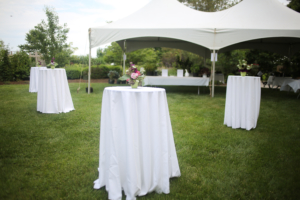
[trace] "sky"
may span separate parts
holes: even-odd
[[[72,42],[74,47],[79,49],[73,53],[76,55],[85,55],[89,53],[88,46],[88,29],[91,27],[103,26],[109,21],[116,21],[125,17],[133,13],[141,8],[152,0],[72,0],[0,0],[0,40],[4,41],[5,45],[9,45],[11,51],[19,51],[18,45],[25,44],[25,37],[27,33],[43,20],[47,21],[47,19],[44,11],[44,7],[47,6],[53,7],[59,16],[59,24],[63,25],[65,22],[70,30],[68,34],[68,43]],[[92,48],[92,57],[96,57],[97,48]],[[286,0],[277,0],[286,5],[290,2]],[[104,49],[107,45],[99,46]]]

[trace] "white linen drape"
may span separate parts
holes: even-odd
[[[39,82],[38,86],[37,105],[37,111],[44,113],[59,113],[63,112],[65,113],[70,111],[75,110],[73,104],[67,79],[65,69],[40,69],[39,72]]]
[[[42,69],[48,69],[45,67],[31,67],[30,72],[29,90],[29,92],[37,92],[38,90],[38,82],[39,70]]]
[[[101,116],[100,141],[99,177],[94,183],[94,188],[98,189],[105,186],[109,194],[109,199],[116,200],[122,198],[122,190],[124,190],[127,200],[137,199],[134,196],[142,196],[153,191],[166,193],[170,193],[169,178],[181,176],[177,158],[166,96],[164,89],[152,88],[146,87],[135,89],[128,87],[107,87],[103,92]]]
[[[237,128],[242,128],[248,130],[256,127],[259,114],[260,107],[261,93],[261,88],[260,77],[253,77],[245,76],[247,77],[235,76],[229,76],[227,83],[226,98],[225,111],[224,124],[234,129]]]

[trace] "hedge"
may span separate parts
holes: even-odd
[[[91,79],[101,79],[108,78],[107,74],[108,74],[110,70],[116,71],[120,74],[122,74],[122,70],[121,66],[99,65],[101,66],[91,66]],[[80,65],[72,65],[66,67],[67,78],[70,79],[80,79],[81,69]],[[84,67],[82,70],[82,78],[87,78],[88,74],[88,67]]]

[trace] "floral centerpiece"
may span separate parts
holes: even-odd
[[[41,61],[38,61],[38,67],[41,67]]]
[[[239,60],[239,64],[237,66],[239,69],[240,74],[241,72],[241,76],[246,76],[246,73],[250,71],[253,66],[253,64],[249,65],[248,66],[247,61],[243,60]]]
[[[46,66],[51,67],[51,69],[53,69],[58,65],[55,61],[54,62],[55,58],[52,58],[51,62]]]
[[[144,76],[143,72],[138,71],[135,65],[131,62],[130,61],[130,66],[128,70],[126,70],[126,74],[121,77],[120,80],[126,80],[131,86],[131,87],[136,89],[138,86],[140,82],[141,84],[144,78]]]

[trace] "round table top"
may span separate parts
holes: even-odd
[[[131,86],[122,86],[124,87],[118,86],[114,87],[106,87],[105,90],[113,91],[126,92],[165,92],[165,89],[164,88],[160,88],[146,87],[139,87],[135,89],[131,88]]]

